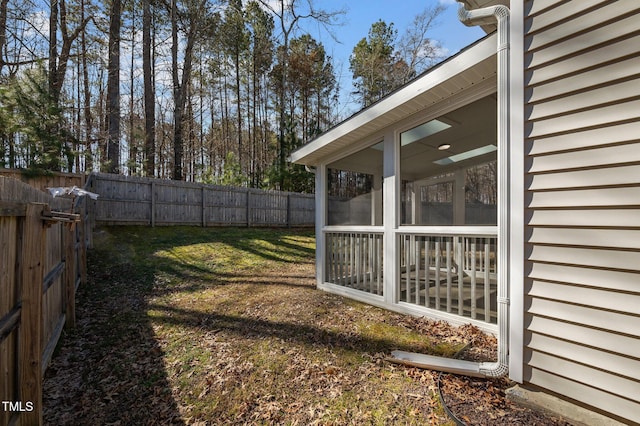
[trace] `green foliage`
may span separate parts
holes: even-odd
[[[368,106],[408,81],[416,74],[403,59],[396,54],[394,45],[397,37],[397,32],[392,23],[387,25],[384,21],[380,20],[372,24],[367,38],[362,38],[354,48],[350,61],[350,67],[358,94],[364,107]]]
[[[72,164],[74,155],[65,142],[72,138],[63,128],[63,114],[48,86],[45,72],[42,66],[24,73],[21,77],[16,77],[6,85],[0,86],[0,138],[6,141],[11,139],[18,140],[29,169],[39,170],[60,171],[65,164]]]
[[[284,191],[310,193],[314,193],[315,184],[314,175],[306,171],[304,166],[286,162],[283,164],[276,162],[267,172],[267,177],[265,181],[265,186],[272,189],[278,189]],[[300,140],[297,135],[297,123],[288,116],[286,120],[286,130],[283,143],[281,144],[287,156],[300,145]]]
[[[245,175],[243,175],[239,162],[233,152],[228,152],[226,156],[221,175],[212,177],[212,183],[217,185],[232,186],[246,186],[247,181]]]
[[[282,183],[280,190],[305,193],[313,193],[315,186],[314,174],[307,171],[304,166],[296,164],[286,163],[285,167],[281,168],[277,165],[272,166],[267,173],[267,187],[276,187],[275,183]]]

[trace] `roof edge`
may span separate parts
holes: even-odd
[[[496,53],[495,33],[492,33],[471,44],[423,73],[411,81],[397,89],[375,103],[361,110],[319,135],[311,141],[295,150],[289,157],[289,161],[299,164],[314,165],[317,161],[309,161],[311,155],[319,150],[326,147],[336,140],[375,120],[389,113],[398,106],[411,101],[420,95],[426,92],[488,58]]]

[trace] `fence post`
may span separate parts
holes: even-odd
[[[202,228],[206,227],[206,189],[204,185],[201,188],[201,199],[202,217],[201,215],[202,223]]]
[[[287,199],[286,197],[287,203],[287,227],[290,228],[291,228],[292,224],[291,223],[291,218],[292,214],[291,207],[291,194],[289,193],[287,193]]]
[[[78,249],[79,251],[77,255],[76,255],[79,263],[80,277],[80,283],[84,285],[87,281],[87,269],[86,265],[87,259],[87,251],[88,245],[87,241],[88,235],[92,234],[90,227],[87,235],[87,227],[90,226],[89,222],[89,218],[86,212],[89,201],[88,202],[85,196],[85,205],[81,211],[81,221],[77,227],[79,235],[78,239],[80,245]]]
[[[65,299],[64,309],[66,318],[65,321],[65,327],[68,329],[76,327],[75,308],[75,287],[77,275],[76,248],[76,235],[74,223],[70,223],[63,226],[63,240],[65,261],[65,269],[64,273],[65,279],[64,291]]]
[[[19,369],[20,399],[24,407],[31,402],[33,410],[21,412],[20,424],[39,425],[43,424],[42,395],[42,357],[43,285],[44,265],[43,252],[46,245],[46,234],[42,220],[45,204],[37,203],[31,203],[27,205],[24,225],[22,246],[20,255],[24,266],[21,276],[22,284],[22,300],[19,345]]]
[[[156,201],[155,190],[155,181],[152,181],[151,184],[151,213],[150,211],[151,217],[150,219],[151,227],[155,227],[155,205]]]
[[[86,248],[93,248],[93,230],[95,226],[95,219],[97,202],[85,196],[83,201],[85,206],[83,232],[86,239],[84,245],[84,254],[86,259]],[[88,182],[88,191],[95,192],[94,184],[97,178],[93,172],[89,177]]]
[[[250,205],[251,201],[251,193],[250,188],[247,188],[246,203],[246,217],[247,227],[251,227],[251,209]]]

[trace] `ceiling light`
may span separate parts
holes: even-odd
[[[451,148],[451,145],[446,143],[438,146],[437,149],[442,151],[447,150]]]

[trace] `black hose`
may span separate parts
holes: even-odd
[[[469,425],[457,417],[451,410],[447,405],[443,396],[441,387],[441,383],[443,372],[439,372],[437,379],[437,384],[438,394],[442,405],[445,411],[450,418],[455,422],[456,426],[469,426]],[[471,346],[471,342],[468,343],[455,354],[454,354],[453,358],[456,359],[467,349]]]
[[[447,405],[444,399],[441,388],[441,384],[442,372],[439,372],[437,380],[437,384],[438,394],[442,405],[445,411],[450,418],[455,422],[456,426],[469,426],[469,425],[457,417],[451,410]]]

